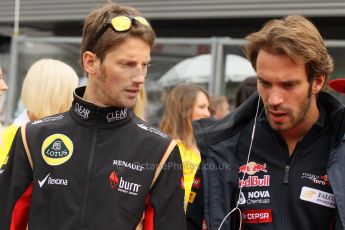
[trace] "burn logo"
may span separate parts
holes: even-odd
[[[109,176],[110,187],[113,189],[119,184],[119,180],[115,171],[113,171]]]
[[[142,185],[134,183],[126,180],[121,176],[119,177],[116,173],[115,171],[112,171],[109,176],[109,181],[111,189],[113,189],[117,188],[117,191],[127,194],[136,196],[138,193],[141,186]]]

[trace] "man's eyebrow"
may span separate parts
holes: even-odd
[[[256,76],[257,80],[259,80],[267,82],[268,81],[264,79],[258,75]]]
[[[282,81],[281,84],[295,84],[301,81],[297,79],[295,80],[290,80]]]

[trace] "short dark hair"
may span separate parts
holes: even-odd
[[[82,43],[81,44],[81,60],[83,60],[83,55],[86,51],[90,51],[96,54],[96,55],[100,60],[102,62],[108,50],[112,48],[121,44],[126,38],[131,37],[136,37],[141,39],[149,44],[151,48],[154,46],[155,38],[156,36],[154,31],[151,26],[145,26],[138,23],[133,24],[130,30],[123,32],[116,32],[111,29],[107,29],[100,38],[96,41],[96,37],[99,32],[110,18],[118,15],[141,16],[139,11],[131,7],[109,2],[101,7],[93,10],[86,18],[84,22]]]
[[[276,19],[268,21],[260,31],[252,33],[246,37],[247,42],[244,48],[248,59],[250,60],[255,70],[256,68],[256,63],[258,54],[261,49],[273,54],[285,54],[295,61],[299,59],[303,60],[305,64],[309,82],[311,82],[317,77],[324,76],[327,81],[328,76],[333,69],[333,61],[326,48],[322,37],[317,29],[313,24],[313,23],[304,17],[299,15],[291,15],[281,19]]]

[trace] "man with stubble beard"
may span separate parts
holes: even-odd
[[[149,22],[134,8],[109,2],[102,7],[92,11],[85,19],[81,49],[81,62],[88,79],[86,87],[77,88],[74,93],[74,100],[68,112],[47,117],[30,123],[22,128],[17,133],[9,154],[9,158],[0,176],[0,229],[10,229],[13,225],[17,229],[26,229],[27,224],[30,229],[41,230],[74,229],[98,229],[102,230],[115,229],[185,229],[185,217],[183,208],[184,192],[180,184],[182,172],[181,164],[180,154],[175,142],[165,134],[149,125],[134,115],[132,109],[136,102],[137,96],[144,84],[150,59],[150,52],[154,44],[155,34]],[[27,193],[31,194],[31,201],[20,199]]]
[[[246,37],[245,52],[257,73],[257,92],[228,117],[216,123],[206,120],[197,121],[194,125],[197,142],[202,156],[202,171],[204,188],[203,205],[204,221],[209,229],[237,229],[240,223],[244,230],[290,230],[311,229],[315,230],[334,229],[343,229],[345,225],[345,174],[344,167],[345,163],[343,138],[345,129],[344,107],[337,99],[322,90],[333,68],[333,61],[328,53],[323,40],[316,27],[304,16],[292,15],[281,19],[275,19],[267,22],[261,30]]]

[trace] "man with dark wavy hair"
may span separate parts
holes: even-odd
[[[199,121],[195,123],[195,131],[199,149],[209,169],[212,164],[216,170],[203,170],[204,186],[204,215],[209,229],[230,229],[238,229],[239,224],[246,230],[276,230],[287,229],[291,230],[310,229],[316,230],[331,229],[343,229],[345,225],[345,147],[343,140],[345,129],[345,115],[344,106],[331,95],[323,91],[324,86],[333,67],[333,61],[328,53],[323,40],[316,27],[304,16],[292,15],[281,19],[275,19],[266,23],[262,29],[247,36],[246,40],[245,51],[257,74],[257,92],[250,97],[228,117],[219,122]],[[241,224],[238,217],[239,210],[241,217]]]

